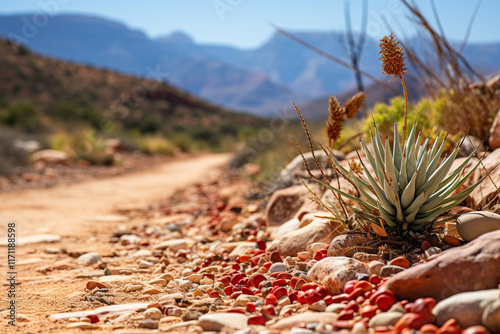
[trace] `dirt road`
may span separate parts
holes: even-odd
[[[8,222],[15,222],[19,238],[41,233],[58,235],[64,237],[85,234],[94,229],[97,224],[110,223],[114,220],[110,214],[117,209],[131,208],[145,206],[172,195],[175,190],[206,178],[217,167],[221,166],[229,160],[230,154],[207,154],[164,164],[152,170],[106,179],[95,180],[66,186],[60,186],[49,189],[26,190],[0,194],[0,244],[5,242]]]

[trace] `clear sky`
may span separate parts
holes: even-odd
[[[307,30],[311,31],[340,30],[344,29],[344,0],[140,0],[134,1],[116,0],[2,0],[0,15],[44,11],[50,14],[77,13],[90,14],[120,21],[133,28],[140,29],[150,36],[155,37],[178,31],[184,32],[192,36],[196,42],[224,44],[245,48],[257,47],[275,32],[270,22],[289,30]],[[377,38],[388,33],[383,17],[393,26],[398,25],[402,30],[394,29],[400,37],[411,33],[411,25],[406,18],[404,9],[399,0],[368,0],[368,34]],[[469,20],[478,0],[434,0],[447,37],[453,40],[462,40]],[[500,0],[482,0],[469,41],[474,42],[500,41]],[[361,0],[350,0],[354,28],[359,27],[361,19]],[[431,0],[418,0],[417,3],[428,18],[433,18]]]

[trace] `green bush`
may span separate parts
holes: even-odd
[[[12,102],[8,104],[6,109],[0,112],[0,123],[10,126],[15,127],[23,131],[32,133],[37,131],[42,128],[39,116],[34,107],[31,103],[25,102]]]
[[[172,143],[177,147],[183,152],[190,152],[194,150],[194,146],[195,146],[192,138],[186,133],[178,133],[174,135],[173,135],[171,139]]]
[[[153,155],[166,155],[173,156],[176,151],[176,147],[173,143],[166,139],[162,137],[158,136],[144,136],[139,141],[139,148],[142,153]]]

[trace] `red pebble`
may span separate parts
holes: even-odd
[[[261,308],[261,313],[273,316],[274,314],[275,316],[275,310],[273,305],[267,305]]]
[[[238,313],[245,314],[244,310],[235,308],[231,308],[227,310],[226,313]]]
[[[426,324],[420,328],[420,332],[423,334],[434,334],[439,328],[436,326],[432,324]]]
[[[402,267],[406,269],[408,269],[410,266],[410,262],[404,257],[401,256],[394,259],[389,263],[392,265],[394,265]]]
[[[288,280],[293,278],[293,276],[291,274],[287,273],[279,273],[276,278],[279,279],[288,279]]]
[[[490,334],[490,333],[484,326],[478,325],[473,326],[469,327],[462,332],[462,334]]]
[[[240,282],[244,277],[244,275],[240,273],[239,273],[235,275],[231,278],[231,284],[234,285],[238,285]]]
[[[316,302],[320,301],[322,299],[320,294],[314,289],[310,289],[305,292],[305,299],[307,303],[307,304],[311,305]]]
[[[351,302],[348,302],[345,308],[345,310],[353,310],[354,312],[358,312],[359,310],[359,305],[358,303],[354,301],[349,301]]]
[[[268,305],[277,305],[278,303],[276,296],[275,296],[272,294],[268,294],[265,299],[265,304]]]
[[[265,321],[266,323],[264,316],[261,314],[257,314],[255,315],[251,315],[248,319],[247,324],[250,325],[260,325],[265,326]]]
[[[240,295],[243,293],[240,291],[235,291],[237,292],[233,292],[230,296],[231,299],[235,299]]]
[[[397,322],[394,326],[394,330],[399,331],[409,328],[410,329],[414,329],[418,330],[423,326],[429,323],[427,320],[420,315],[415,313],[407,313],[402,316]]]
[[[251,312],[255,312],[256,311],[256,307],[254,303],[252,302],[247,302],[247,306],[246,307],[247,311]]]
[[[314,255],[313,259],[319,261],[325,258],[326,257],[326,253],[325,255],[322,251],[317,251]]]
[[[381,296],[377,297],[375,303],[380,310],[384,311],[384,312],[389,310],[394,303],[395,301],[394,299],[387,295],[379,295]]]
[[[279,286],[283,286],[287,285],[287,283],[285,279],[278,279],[276,280],[272,283],[273,288],[274,287]]]
[[[287,291],[286,288],[282,287],[277,287],[276,290],[272,291],[272,294],[275,295],[276,298],[279,299],[282,297],[287,295]]]
[[[233,287],[231,286],[226,286],[224,289],[225,294],[227,295],[231,295],[233,292]]]
[[[213,291],[209,293],[209,297],[212,298],[218,298],[220,296],[218,292],[217,291]]]
[[[370,275],[369,279],[369,283],[376,285],[377,285],[383,280],[377,275],[374,274]]]
[[[359,314],[363,317],[371,318],[371,317],[375,316],[376,312],[378,308],[376,305],[365,305],[359,312]]]
[[[328,295],[324,297],[323,300],[323,302],[324,300],[327,306],[333,303],[333,297],[330,295]]]
[[[265,263],[261,266],[269,270],[270,266],[271,268],[272,262],[267,262]]]
[[[349,295],[347,294],[341,294],[332,297],[332,302],[335,303],[341,303],[348,300]]]
[[[246,262],[248,262],[249,261],[251,257],[247,254],[242,254],[244,255],[240,255],[237,259],[237,262],[241,263]]]
[[[212,280],[216,279],[215,278],[215,275],[210,273],[206,273],[205,275],[204,273],[205,277],[206,277]]]
[[[334,331],[347,330],[351,330],[356,322],[352,320],[338,320],[333,323],[333,329]]]
[[[328,295],[329,295],[329,293],[326,289],[326,288],[322,286],[318,286],[315,290],[320,294],[322,300],[323,299]]]
[[[293,289],[297,290],[301,290],[302,286],[307,283],[304,279],[296,277],[292,277],[290,281],[290,285]]]
[[[270,256],[270,259],[272,263],[283,262],[281,257],[279,253],[276,251],[274,252],[272,252]]]
[[[298,297],[299,291],[295,291],[291,293],[288,296],[288,297],[292,303],[295,301],[299,302],[298,301]]]
[[[421,315],[424,318],[430,323],[434,321],[434,315],[432,314],[432,310],[436,304],[436,301],[432,298],[419,298],[413,303],[409,309],[410,312]],[[407,309],[405,306],[405,310]]]
[[[354,317],[354,312],[351,308],[351,310],[344,310],[340,312],[337,319],[340,320],[352,320]]]
[[[258,287],[260,283],[266,280],[266,277],[261,273],[256,273],[258,272],[254,273],[250,276],[250,282],[254,287]]]
[[[254,295],[253,291],[249,288],[247,287],[243,287],[241,290],[242,294],[250,295]]]
[[[460,334],[461,332],[460,326],[456,319],[452,318],[445,322],[436,332],[436,334]]]
[[[351,280],[346,283],[344,287],[344,293],[349,294],[354,290],[354,286],[360,281],[357,280]]]
[[[354,285],[354,289],[360,288],[365,292],[371,291],[373,288],[372,284],[366,281],[360,281]]]
[[[429,247],[430,249],[431,245],[429,241],[425,240],[421,243],[421,247],[420,248],[424,251],[426,251]]]
[[[237,270],[237,271],[241,269],[240,265],[238,263],[234,263],[232,266],[232,269]]]
[[[266,250],[266,246],[267,248],[265,241],[261,239],[260,239],[256,241],[257,245],[260,250]]]
[[[89,315],[85,316],[89,319],[90,319],[91,323],[95,323],[99,322],[99,319],[97,315]]]
[[[302,285],[301,290],[302,291],[306,292],[307,291],[311,289],[315,289],[319,286],[315,283],[306,283]]]
[[[363,295],[363,291],[362,288],[356,288],[350,293],[348,299],[351,300],[358,298],[358,297]]]

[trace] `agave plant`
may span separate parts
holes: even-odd
[[[450,173],[450,169],[460,149],[460,144],[456,146],[451,154],[442,158],[446,140],[435,139],[433,145],[429,145],[430,137],[421,144],[421,135],[416,136],[416,125],[411,129],[408,139],[401,145],[399,141],[399,135],[396,122],[394,128],[394,140],[392,150],[388,140],[383,144],[376,125],[371,137],[373,150],[372,154],[362,137],[360,140],[367,159],[373,170],[373,176],[360,156],[361,165],[367,178],[358,176],[345,168],[331,155],[330,157],[336,167],[358,190],[362,198],[352,196],[334,187],[324,184],[341,195],[361,204],[361,209],[350,207],[356,213],[374,223],[379,224],[382,218],[383,226],[389,231],[393,230],[398,234],[405,235],[407,230],[418,231],[432,223],[436,218],[464,200],[482,180],[477,182],[468,188],[455,194],[454,193],[470,176],[478,166],[477,165],[464,175],[463,171],[474,154],[470,155],[459,167]]]
[[[380,227],[385,231],[393,231],[397,234],[405,236],[412,231],[419,231],[431,224],[441,215],[465,199],[483,179],[480,180],[468,188],[457,193],[456,192],[476,169],[477,165],[464,175],[464,169],[474,154],[473,153],[456,169],[450,173],[450,169],[460,149],[461,143],[457,145],[450,155],[442,157],[447,139],[438,137],[431,146],[429,138],[422,140],[421,133],[417,133],[416,119],[407,139],[407,94],[403,76],[406,72],[402,50],[392,35],[383,38],[380,43],[383,65],[383,73],[399,77],[403,86],[406,105],[402,142],[400,141],[397,123],[394,124],[394,137],[392,149],[388,139],[383,143],[374,121],[371,133],[372,153],[360,135],[361,144],[367,159],[373,170],[373,175],[360,157],[361,165],[366,177],[358,176],[352,165],[348,171],[334,158],[333,154],[329,154],[332,163],[340,173],[358,189],[361,198],[350,195],[317,179],[321,183],[339,194],[359,203],[361,208],[349,207],[356,213]]]

